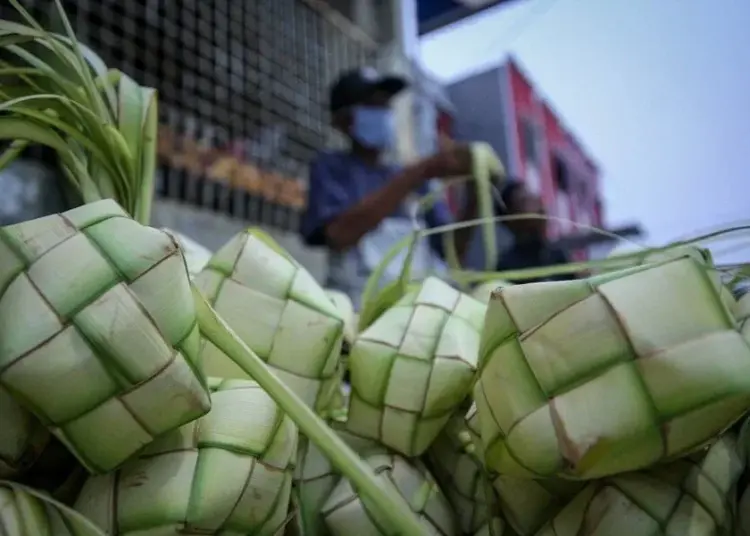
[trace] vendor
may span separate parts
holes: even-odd
[[[327,247],[329,254],[329,271],[325,286],[345,292],[359,310],[361,295],[368,277],[392,247],[414,230],[415,200],[429,191],[429,182],[432,178],[467,175],[471,173],[471,153],[467,145],[456,145],[408,166],[398,167],[386,164],[383,159],[388,150],[394,148],[394,114],[391,106],[393,98],[407,87],[406,80],[393,76],[381,76],[371,69],[360,69],[343,74],[331,88],[329,105],[333,126],[347,137],[348,147],[342,151],[324,151],[317,156],[310,166],[308,207],[302,221],[301,232],[307,245]],[[412,273],[416,278],[444,270],[441,236],[435,235],[431,241],[422,240],[417,244],[412,263]],[[417,219],[418,224],[433,227],[450,223],[453,218],[444,200],[440,199],[431,209]],[[471,229],[455,232],[457,254],[462,257],[471,234]],[[387,269],[382,282],[397,278],[405,257],[401,254]],[[471,195],[462,217],[472,217],[476,212],[475,195]]]

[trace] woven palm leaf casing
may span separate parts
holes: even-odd
[[[7,390],[0,386],[0,450],[0,479],[9,478],[23,473],[34,464],[48,443],[50,435],[48,431],[31,412],[22,407],[18,403]]]
[[[90,472],[104,472],[112,469],[160,435],[206,413],[211,405],[204,379],[196,367],[200,338],[185,264],[177,244],[164,232],[137,224],[114,202],[107,199],[54,215],[0,229],[0,383],[25,407],[31,410],[81,461]]]
[[[631,261],[631,265],[642,266],[650,264],[658,264],[667,261],[679,258],[688,257],[695,259],[698,263],[703,264],[709,267],[713,267],[713,260],[711,250],[692,245],[690,246],[684,246],[672,247],[664,251],[653,252],[648,250],[641,257]],[[736,306],[736,301],[730,290],[723,283],[720,271],[709,268],[707,274],[714,285],[722,300],[729,309],[733,311]]]
[[[105,536],[95,525],[73,510],[27,487],[1,482],[0,487],[0,529],[3,535],[18,536]]]
[[[481,373],[475,389],[486,466],[500,473],[520,477],[594,478],[637,469],[691,452],[736,421],[750,406],[750,347],[738,332],[735,319],[720,298],[708,272],[709,267],[688,256],[578,281],[521,285],[502,289],[493,295],[486,318],[481,355]]]
[[[423,522],[426,536],[452,536],[458,534],[454,516],[449,504],[432,477],[423,465],[416,461],[411,463],[397,454],[377,454],[364,459],[370,465],[389,491],[400,495]],[[322,512],[326,524],[332,536],[396,536],[385,530],[383,520],[378,519],[367,505],[367,500],[357,495],[348,480],[342,479],[336,486],[323,507]]]
[[[533,536],[544,523],[549,520],[585,486],[584,482],[556,478],[540,479],[522,478],[506,475],[490,474],[488,477],[496,494],[499,512],[510,527],[520,536]],[[475,403],[465,417],[466,427],[476,452],[481,452],[481,443],[478,418]]]
[[[327,500],[335,486],[340,480],[341,476],[319,449],[306,438],[301,437],[297,462],[295,469],[293,484],[293,504],[299,513],[295,517],[296,528],[300,536],[316,536],[322,534],[329,535],[321,513],[323,505]],[[388,450],[380,444],[370,439],[357,436],[347,431],[345,422],[333,420],[328,424],[349,447],[362,457],[368,457],[377,454],[387,454]]]
[[[745,464],[737,452],[736,438],[731,434],[723,435],[704,455],[687,458],[646,471],[622,474],[591,483],[568,504],[557,516],[538,532],[537,536],[651,536],[658,533],[667,536],[730,536],[733,523],[732,517],[735,486]]]
[[[325,409],[338,388],[340,380],[339,366],[344,323],[336,307],[311,275],[261,231],[251,230],[236,235],[215,253],[205,268],[196,278],[196,285],[233,331],[306,403],[319,411]],[[209,342],[205,342],[201,354],[201,361],[208,375],[229,378],[248,378],[241,370]]]
[[[460,530],[462,534],[473,534],[487,524],[489,508],[486,491],[491,484],[491,479],[484,474],[484,467],[473,451],[473,445],[466,433],[466,427],[463,416],[457,415],[452,417],[427,451],[426,456],[433,474],[454,510]],[[494,493],[490,500],[496,501]]]
[[[357,337],[349,358],[352,390],[350,400],[347,429],[356,434],[375,439],[408,457],[420,455],[427,449],[453,413],[462,403],[469,393],[476,368],[481,323],[486,307],[475,299],[454,289],[437,278],[429,277],[416,289],[405,296]]]
[[[212,381],[212,410],[206,416],[164,436],[114,473],[89,478],[76,503],[76,509],[110,534],[125,535],[155,534],[198,534],[203,535],[236,534],[275,535],[287,515],[297,443],[297,429],[293,422],[256,383],[247,380]]]
[[[300,439],[299,450],[293,481],[293,504],[298,511],[292,523],[297,523],[300,536],[319,536],[327,533],[321,513],[322,507],[340,478],[328,459],[324,456],[316,446],[304,437]]]
[[[188,272],[191,278],[199,274],[208,262],[212,255],[211,251],[206,248],[202,245],[188,237],[169,228],[162,228],[163,231],[169,233],[179,245],[183,253]]]

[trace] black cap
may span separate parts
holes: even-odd
[[[345,72],[332,87],[330,93],[330,111],[335,112],[347,107],[359,104],[365,101],[376,91],[383,91],[394,96],[406,88],[408,84],[406,80],[400,77],[390,75],[384,76],[378,74],[373,68],[364,68],[356,70]]]

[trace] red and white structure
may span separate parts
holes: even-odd
[[[548,215],[560,218],[549,222],[550,239],[556,240],[572,235],[588,234],[585,226],[603,227],[603,214],[600,187],[600,170],[590,155],[548,103],[541,97],[537,88],[512,56],[499,66],[470,76],[447,86],[448,94],[454,107],[452,120],[443,117],[437,128],[456,139],[488,141],[503,160],[509,173],[525,182],[528,188],[542,196]],[[582,260],[587,257],[586,248],[575,250],[575,256]],[[454,193],[453,203],[461,203]]]

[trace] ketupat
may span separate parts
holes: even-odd
[[[103,472],[113,469],[158,436],[208,412],[211,402],[202,376],[196,367],[200,340],[188,278],[180,249],[169,235],[131,220],[114,201],[104,200],[51,216],[0,229],[0,376],[0,383],[24,406],[32,411],[81,461],[90,472]]]
[[[113,197],[134,214],[143,215],[150,212],[150,190],[153,184],[155,136],[157,117],[154,89],[140,87],[122,73],[108,70],[101,59],[89,49],[77,42],[70,31],[67,36],[49,34],[43,29],[16,0],[9,1],[27,25],[1,20],[3,38],[4,76],[0,94],[0,140],[13,142],[0,156],[0,168],[17,157],[29,143],[39,143],[55,150],[60,158],[60,168],[86,202]],[[4,300],[4,315],[15,315],[16,311],[8,311],[9,303],[4,297],[9,290],[18,257],[9,256],[6,242],[0,245],[0,300]],[[38,223],[53,221],[49,219],[14,226],[10,229],[31,228]],[[67,32],[70,27],[58,1],[57,7]],[[0,360],[8,358],[9,347],[0,345]],[[25,462],[34,459],[34,447],[23,455]],[[77,271],[85,268],[77,259],[69,262]],[[26,279],[24,275],[14,288],[17,293]],[[22,332],[14,335],[18,340],[23,336]],[[136,195],[147,191],[149,195]]]
[[[359,334],[350,354],[349,365],[352,386],[347,424],[347,429],[356,434],[378,440],[390,448],[410,457],[423,454],[451,416],[469,395],[475,372],[481,324],[486,306],[431,276],[381,316],[363,332]]]
[[[554,478],[546,479],[521,478],[491,473],[486,478],[490,481],[496,495],[498,509],[504,520],[519,536],[532,536],[582,489],[585,483],[581,482]],[[481,452],[481,444],[478,418],[475,403],[465,417],[466,430],[474,448],[471,452],[476,456],[476,452]]]
[[[236,234],[227,244],[218,250],[195,280],[197,286],[217,312],[245,343],[269,365],[279,377],[307,404],[319,411],[326,410],[340,382],[339,365],[344,323],[338,310],[312,276],[267,236],[258,229]],[[232,378],[246,378],[245,374],[210,343],[206,341],[201,352],[201,362],[208,375]]]
[[[736,321],[719,296],[708,271],[712,268],[688,256],[577,281],[520,285],[502,289],[493,295],[484,326],[479,379],[474,392],[478,410],[485,462],[489,468],[508,475],[588,479],[638,469],[690,453],[738,420],[750,406],[750,349],[737,330]]]
[[[292,507],[296,509],[296,514],[291,522],[297,524],[296,531],[301,536],[319,536],[327,534],[321,512],[322,507],[339,480],[339,476],[327,458],[303,436],[300,440],[297,464],[295,468],[292,491]]]
[[[423,535],[442,536],[454,536],[458,534],[453,512],[449,504],[432,477],[420,462],[416,461],[412,463],[395,454],[377,454],[366,458],[367,463],[373,468],[389,493],[400,495],[423,523]],[[333,536],[398,536],[387,529],[383,519],[374,514],[367,506],[367,501],[357,495],[349,482],[343,478],[334,489],[322,509],[322,514],[328,528]]]
[[[297,514],[291,523],[297,523],[296,530],[300,536],[317,536],[323,534],[328,534],[322,515],[322,506],[328,499],[332,491],[341,478],[331,463],[313,443],[303,437],[300,442],[298,460],[295,469],[292,492],[293,496],[293,507],[297,509]],[[334,420],[329,423],[331,427],[352,450],[362,457],[372,456],[378,454],[387,454],[388,450],[378,443],[369,439],[358,437],[346,431],[344,422]]]
[[[472,534],[480,530],[488,521],[488,514],[492,505],[496,504],[497,500],[491,487],[490,477],[485,472],[482,463],[473,452],[471,438],[465,435],[466,427],[463,416],[459,414],[453,416],[429,448],[426,454],[428,466],[455,511],[459,528],[462,534]],[[487,494],[489,490],[491,496],[488,501]]]
[[[62,170],[86,203],[92,204],[106,198],[113,198],[142,224],[147,224],[150,216],[154,177],[156,122],[155,92],[148,88],[142,88],[121,73],[108,71],[100,59],[93,57],[87,65],[82,51],[64,14],[60,0],[55,2],[68,37],[54,36],[43,30],[16,0],[9,0],[31,26],[0,23],[7,32],[3,41],[3,50],[29,63],[23,72],[30,75],[35,82],[26,84],[26,79],[19,77],[19,88],[3,84],[0,95],[3,110],[8,113],[0,118],[0,139],[13,141],[13,146],[0,157],[0,165],[18,156],[19,149],[31,142],[50,146],[60,156]],[[372,506],[383,515],[388,512],[388,521],[400,534],[418,536],[421,525],[403,501],[383,493],[369,468],[291,391],[272,373],[257,355],[240,340],[214,312],[197,290],[191,288],[193,304],[199,312],[200,330],[248,375],[256,378],[266,392],[291,416],[304,432],[371,501]],[[29,54],[15,46],[30,40],[38,40],[45,60]],[[118,430],[116,418],[111,420],[110,427]],[[55,67],[45,62],[51,54]],[[139,251],[130,251],[130,255],[138,256]]]
[[[62,504],[30,488],[9,482],[0,482],[0,529],[3,535],[14,536],[106,536],[95,525],[78,513]]]
[[[108,533],[121,535],[152,534],[239,534],[274,535],[282,526],[287,515],[297,443],[297,430],[293,422],[256,383],[246,380],[212,380],[212,409],[206,416],[162,437],[116,472],[92,477],[85,485],[75,505],[76,509]]]
[[[652,536],[659,533],[668,536],[731,536],[733,527],[734,489],[745,464],[737,450],[736,437],[732,434],[725,434],[704,453],[643,472],[626,473],[591,483],[535,536]]]

